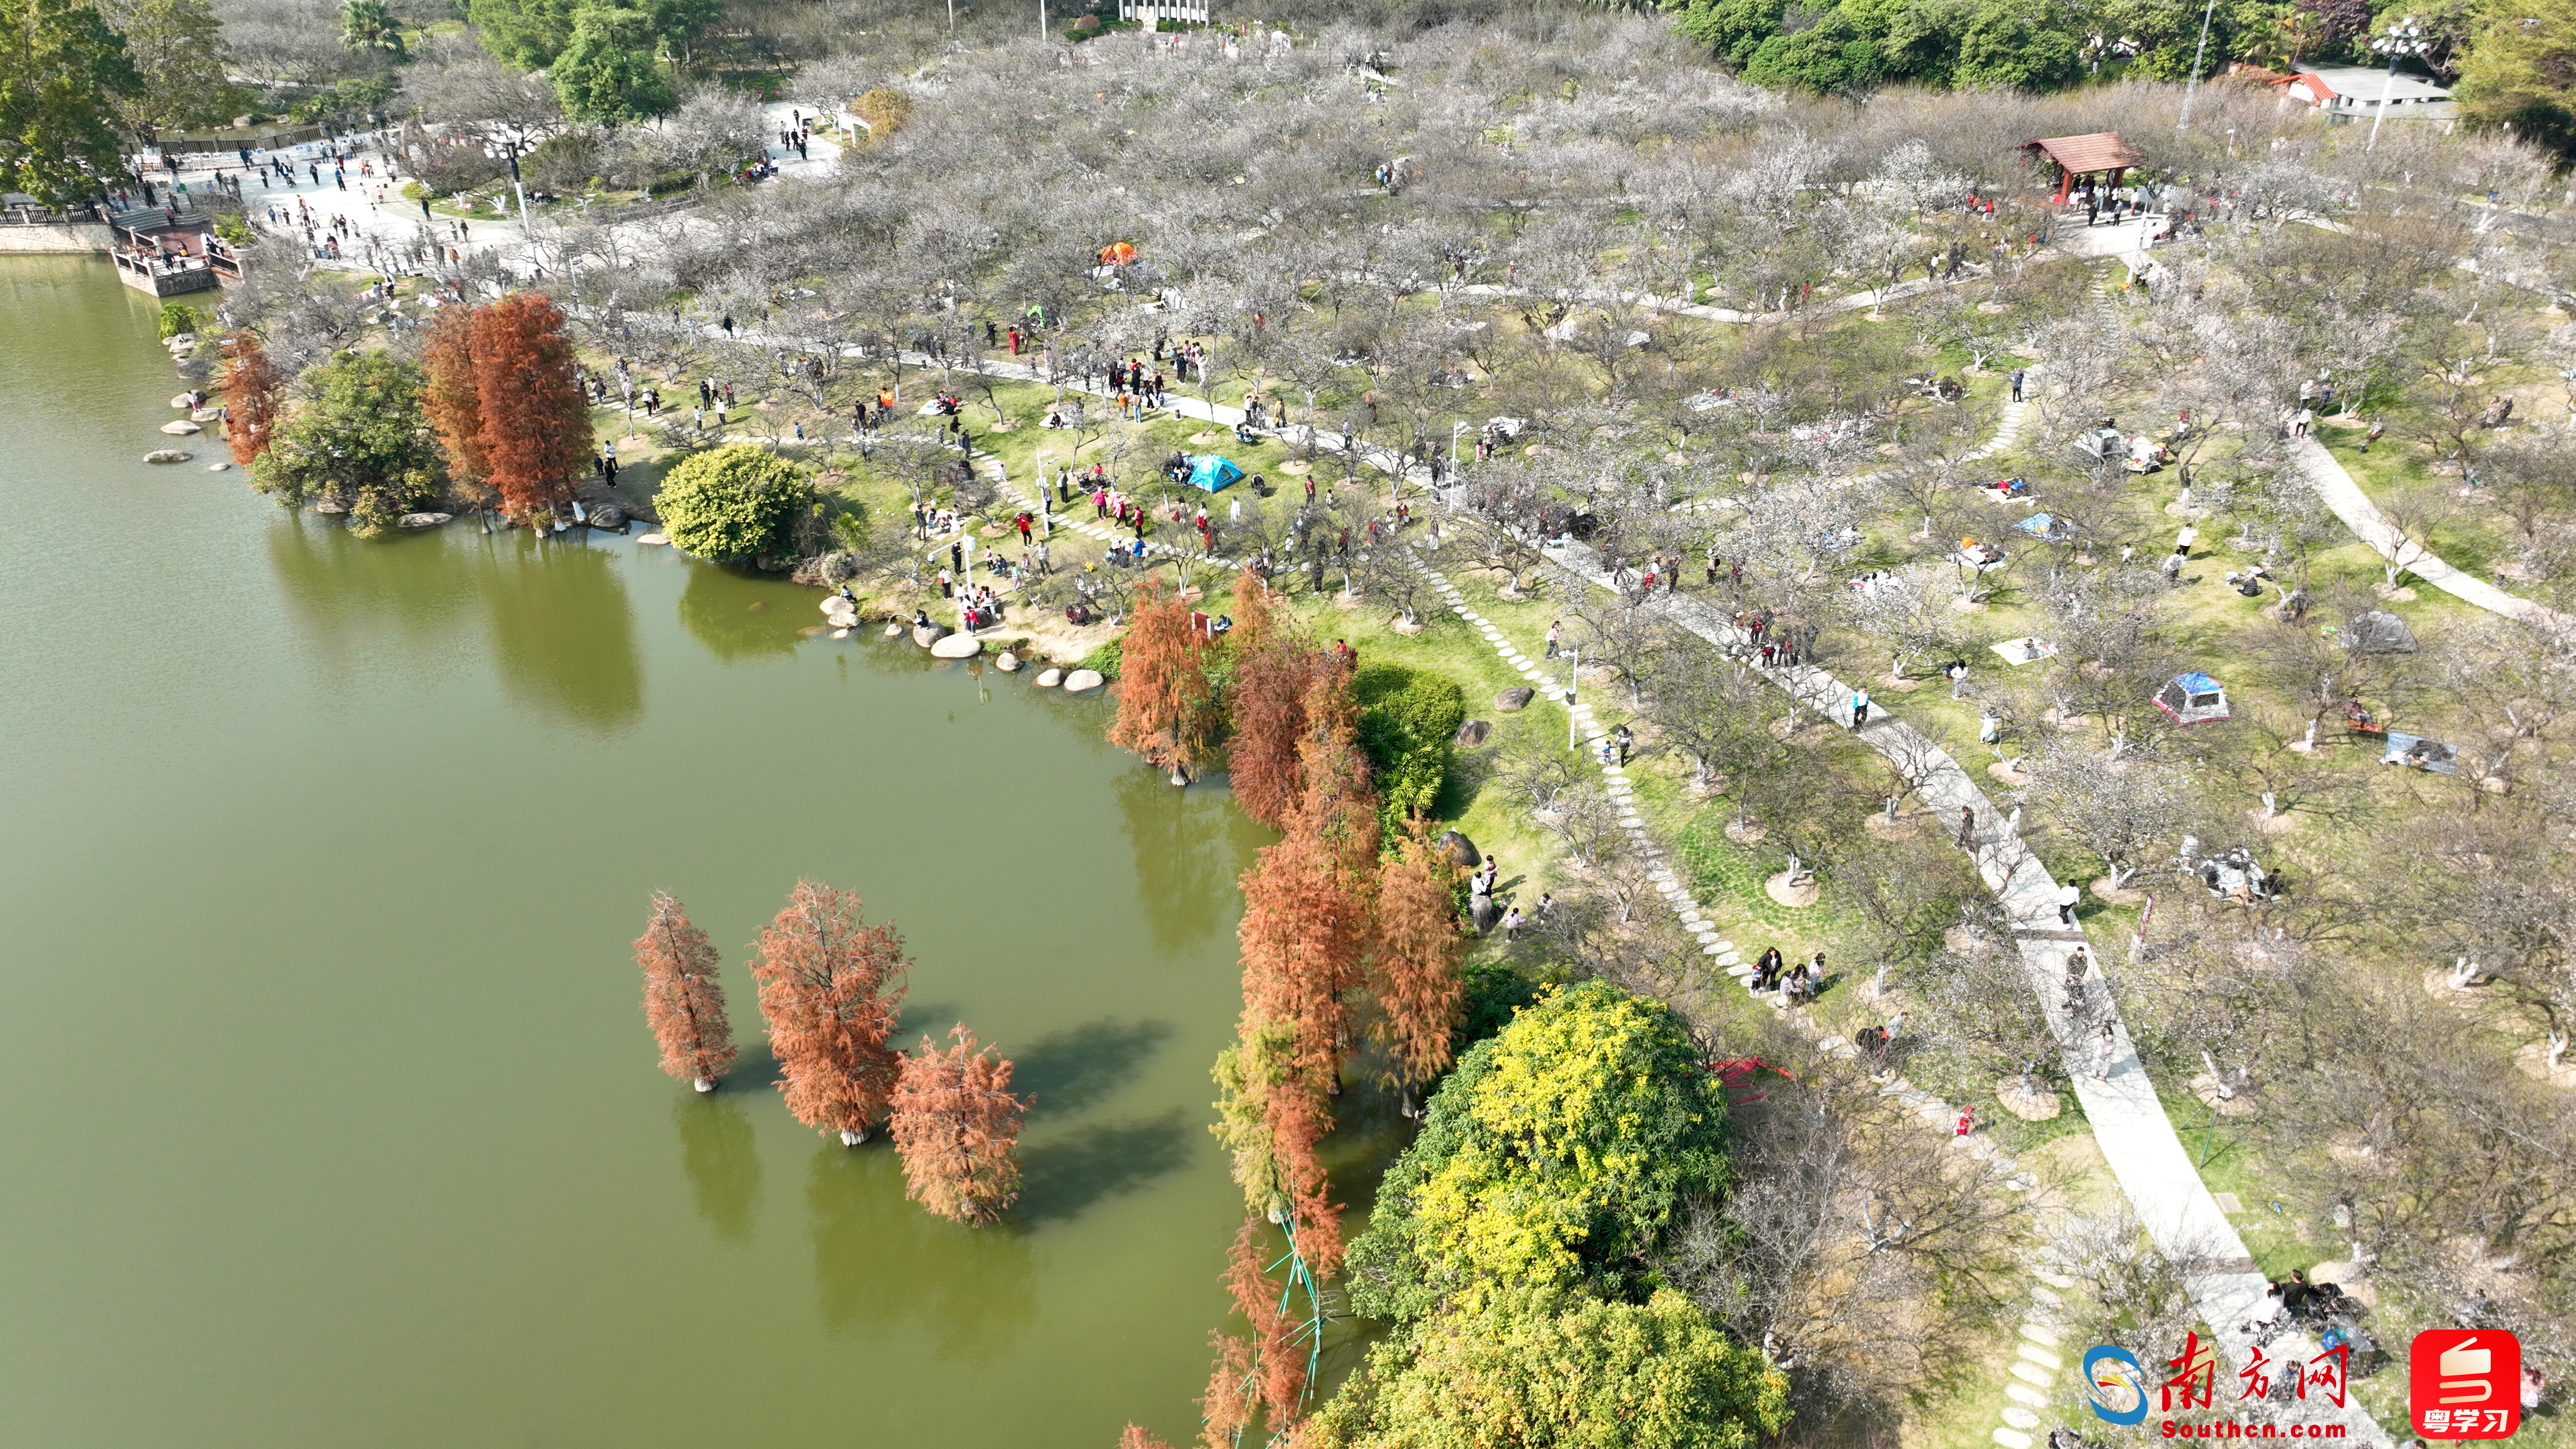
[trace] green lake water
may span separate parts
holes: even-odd
[[[145,466],[178,385],[141,299],[100,260],[7,259],[0,278],[0,1017],[8,1068],[0,1152],[0,1442],[29,1446],[318,1446],[1108,1446],[1130,1416],[1175,1441],[1192,1436],[1238,1200],[1210,1135],[1208,1067],[1237,1011],[1234,879],[1262,838],[1218,790],[1176,791],[1099,740],[1107,705],[924,659],[906,643],[799,641],[818,596],[614,539],[549,545],[463,526],[372,544],[253,496],[206,438],[188,466]],[[1011,1226],[971,1232],[910,1205],[888,1145],[846,1151],[792,1122],[771,1090],[743,950],[800,873],[857,890],[913,949],[911,1033],[964,1020],[1015,1058],[1037,1102],[1022,1144],[1028,1189]],[[679,894],[722,950],[745,1063],[706,1100],[657,1073],[629,952],[653,888]]]

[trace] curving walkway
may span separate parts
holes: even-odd
[[[2090,987],[2098,1022],[2106,1012],[2114,1027],[2116,1049],[2105,1079],[2091,1076],[2099,1056],[2087,1042],[2066,1046],[2068,1074],[2106,1161],[2159,1252],[2182,1269],[2190,1293],[2227,1357],[2241,1364],[2259,1337],[2247,1331],[2269,1288],[2245,1245],[2198,1174],[2103,987]],[[2062,1045],[2073,1028],[2063,1010],[2065,962],[2080,945],[2094,964],[2087,980],[2100,981],[2102,956],[2081,927],[2060,924],[2056,902],[2058,883],[2015,832],[1997,827],[2002,815],[1964,769],[1931,738],[1877,710],[1858,736],[1898,768],[1928,807],[1949,819],[1963,806],[1976,812],[1975,865],[2001,907],[2041,1009]],[[1765,671],[1764,675],[1808,709],[1848,724],[1851,686],[1819,668],[1800,666]],[[1728,618],[1695,598],[1666,594],[1657,604],[1670,621],[1723,648],[1742,652],[1750,643]],[[1738,975],[1750,970],[1707,924],[1676,875],[1659,860],[1653,879],[1713,960]],[[2315,1400],[2300,1404],[2306,1421],[2341,1423],[2347,1439],[2377,1449],[2391,1449],[2391,1437],[2355,1399],[2339,1410]],[[1443,598],[1544,694],[1544,672],[1489,622],[1470,612],[1452,582],[1440,577]],[[1563,544],[1545,551],[1554,562],[1595,585],[1616,590],[1604,560],[1587,545]],[[2024,1352],[2016,1408],[2030,1409],[2056,1371]],[[1173,393],[1169,411],[1225,425],[1240,420],[1243,411]],[[2276,1359],[2306,1359],[2320,1348],[2303,1332],[2259,1336]],[[1410,467],[1397,455],[1362,446],[1360,460],[1428,487],[1427,470]],[[2025,421],[2027,404],[2008,404],[1996,437],[1971,456],[1984,456],[2010,444]],[[1992,1434],[2002,1449],[2031,1449],[2033,1433],[2014,1416]],[[1622,774],[1612,775],[1624,827],[1643,830]],[[1036,369],[1018,363],[985,362],[997,374],[1040,382]],[[1575,704],[1576,718],[1598,740],[1589,705]],[[1952,1111],[1920,1093],[1917,1112]],[[2046,1338],[2022,1334],[2036,1353],[2051,1354]],[[2008,1159],[1997,1164],[2008,1178],[2015,1171]],[[2142,1355],[2165,1345],[2132,1345]],[[1913,1089],[1891,1082],[1893,1096]],[[2043,1272],[2043,1283],[2067,1284]]]
[[[2576,625],[2576,619],[2533,601],[2514,596],[2447,563],[2385,520],[2338,459],[2312,435],[2289,439],[2290,457],[2327,505],[2350,530],[2384,558],[2435,587],[2474,606],[2502,616],[2558,629]]]

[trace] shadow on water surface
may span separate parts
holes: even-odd
[[[1152,1054],[1176,1032],[1172,1023],[1156,1020],[1124,1021],[1107,1018],[1051,1033],[1014,1052],[1013,1090],[1034,1096],[1032,1114],[1051,1117],[1075,1114],[1099,1103],[1135,1077]]]
[[[939,1220],[905,1197],[903,1171],[890,1142],[880,1136],[855,1149],[820,1144],[811,1160],[807,1192],[816,1284],[823,1321],[834,1330],[928,1332],[946,1353],[966,1352],[981,1357],[1006,1348],[1035,1319],[1035,1253],[1025,1236],[1004,1225],[976,1228]]]
[[[489,631],[506,689],[516,701],[601,734],[622,732],[643,715],[642,677],[631,609],[616,558],[605,551],[577,544],[539,544],[523,530],[493,538],[497,547],[473,551],[479,562],[478,591],[486,604]]]
[[[307,642],[341,673],[392,644],[405,652],[407,664],[451,652],[467,616],[480,610],[504,691],[521,705],[596,734],[615,734],[632,726],[643,714],[642,671],[625,584],[611,554],[576,543],[540,544],[524,530],[485,536],[460,524],[430,535],[366,540],[312,514],[285,514],[268,533],[269,555],[282,593]]]
[[[702,1097],[690,1091],[673,1101],[671,1115],[679,1136],[683,1169],[689,1180],[698,1213],[722,1240],[748,1242],[761,1194],[761,1169],[754,1126],[740,1097],[722,1092]]]
[[[812,591],[718,567],[691,566],[676,607],[682,626],[720,661],[729,664],[792,655],[802,641],[801,628],[820,619],[810,601],[797,608],[797,600],[815,597]]]
[[[1160,1116],[1078,1129],[1020,1149],[1024,1188],[1014,1215],[1033,1225],[1067,1221],[1108,1198],[1141,1188],[1154,1179],[1185,1167],[1194,1126],[1178,1107]]]
[[[1158,951],[1177,953],[1207,940],[1219,930],[1234,899],[1236,878],[1246,862],[1229,792],[1199,787],[1175,788],[1164,777],[1141,765],[1119,773],[1114,784],[1124,831],[1134,851],[1138,907]],[[1235,849],[1222,848],[1221,842],[1233,842]]]

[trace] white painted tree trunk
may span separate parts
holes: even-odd
[[[701,1094],[712,1093],[716,1088],[717,1084],[715,1080],[706,1076],[701,1076],[694,1079],[692,1084],[695,1091]]]
[[[855,1131],[844,1128],[839,1134],[840,1139],[845,1148],[853,1148],[865,1142],[868,1135],[863,1131]]]

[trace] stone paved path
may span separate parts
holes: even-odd
[[[2289,439],[2290,457],[2333,512],[2357,536],[2385,558],[2437,588],[2479,608],[2504,616],[2561,629],[2576,625],[2576,619],[2538,603],[2512,595],[2449,564],[2387,522],[2337,458],[2313,435]]]

